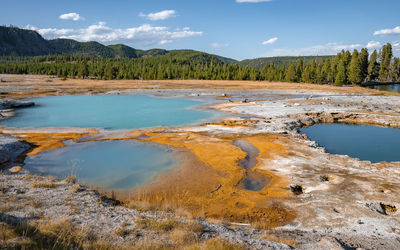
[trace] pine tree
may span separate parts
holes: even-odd
[[[304,66],[303,60],[301,59],[299,59],[296,66],[296,76],[298,81],[301,81],[302,74]]]
[[[310,66],[306,66],[303,71],[302,76],[302,82],[309,83],[311,83],[311,77]]]
[[[359,57],[361,69],[361,76],[364,82],[368,75],[368,56],[369,58],[368,50],[364,48],[363,48],[360,53]]]
[[[325,60],[322,66],[321,71],[321,83],[327,83],[332,82],[334,77],[333,78],[332,73],[331,68],[332,70],[331,63],[331,59],[326,59],[328,60]]]
[[[379,75],[380,67],[379,63],[377,61],[378,55],[376,50],[374,50],[374,51],[371,55],[368,66],[368,73],[367,80],[370,81],[375,81]]]
[[[393,63],[391,69],[390,76],[392,80],[392,81],[397,82],[399,82],[400,80],[400,59],[398,58],[394,58]]]
[[[359,54],[357,50],[354,50],[349,67],[349,77],[348,79],[350,83],[355,84],[359,84],[361,83],[363,79],[362,77],[361,62],[359,58]]]
[[[341,60],[338,65],[337,70],[337,74],[335,78],[335,85],[340,86],[346,83],[346,66],[344,60]]]
[[[290,82],[297,82],[297,77],[296,70],[294,65],[290,60],[289,65],[289,66],[286,73],[285,80],[285,81]]]
[[[310,63],[309,67],[310,75],[310,81],[308,82],[315,83],[317,82],[317,64],[315,59],[313,59]]]
[[[390,79],[390,70],[391,62],[393,54],[392,51],[392,47],[390,43],[387,44],[382,47],[381,55],[380,59],[381,61],[381,65],[379,73],[379,77],[380,81],[389,81]]]

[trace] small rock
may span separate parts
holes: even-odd
[[[397,210],[396,206],[388,204],[385,204],[381,202],[380,205],[385,215],[390,215],[396,213],[398,209]]]
[[[299,195],[303,193],[303,187],[301,185],[295,184],[297,185],[292,185],[291,184],[290,189],[295,195]]]
[[[321,176],[320,177],[320,181],[323,182],[329,182],[330,180],[329,176],[323,175]]]
[[[11,168],[8,170],[12,173],[17,173],[21,171],[22,171],[22,167],[20,166],[15,166]]]
[[[344,212],[343,209],[339,208],[335,208],[337,207],[333,208],[333,211],[337,213],[341,213]]]

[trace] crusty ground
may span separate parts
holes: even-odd
[[[395,249],[399,246],[400,222],[398,218],[400,204],[399,163],[383,163],[373,164],[348,157],[328,154],[307,139],[297,134],[297,128],[321,122],[343,122],[400,127],[400,108],[398,94],[356,87],[339,87],[324,85],[239,81],[106,81],[71,79],[65,81],[45,76],[9,76],[1,77],[6,80],[2,93],[2,98],[17,99],[38,96],[98,93],[118,90],[161,89],[211,89],[222,92],[228,90],[276,90],[322,96],[282,100],[271,100],[262,97],[249,103],[227,102],[217,105],[218,109],[241,115],[253,115],[253,118],[231,118],[196,126],[177,128],[159,128],[139,130],[116,136],[95,135],[99,131],[73,132],[30,131],[2,129],[4,133],[16,134],[39,147],[32,154],[62,146],[65,139],[77,140],[87,136],[95,140],[118,139],[132,139],[153,142],[178,148],[186,159],[181,167],[175,171],[158,177],[153,185],[124,194],[124,199],[164,207],[185,208],[192,216],[211,219],[216,218],[231,222],[247,223],[260,228],[273,228],[298,240],[295,230],[334,235],[342,247],[364,247]],[[259,150],[258,163],[254,170],[267,176],[270,181],[265,188],[257,192],[238,189],[237,185],[243,177],[243,171],[237,163],[247,155],[231,143],[236,139],[245,139]],[[303,192],[296,196],[289,188],[294,185],[302,186]],[[383,209],[395,208],[388,214]],[[323,242],[317,246],[325,246]]]

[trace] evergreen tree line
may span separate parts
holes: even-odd
[[[315,60],[311,61],[308,65],[304,65],[303,60],[298,60],[296,64],[290,62],[287,68],[285,66],[277,67],[274,64],[266,65],[263,71],[265,74],[265,80],[274,81],[301,82],[309,83],[342,85],[345,84],[361,84],[367,82],[400,82],[400,59],[393,57],[392,45],[388,42],[378,53],[375,49],[370,56],[366,47],[359,51],[354,49],[353,53],[344,50],[335,56],[325,59],[322,63],[318,64]]]
[[[296,62],[290,61],[288,65],[278,66],[273,63],[266,65],[261,71],[251,67],[243,67],[236,64],[227,64],[207,54],[181,54],[143,58],[109,58],[89,57],[65,55],[51,56],[21,57],[0,57],[0,73],[13,74],[39,74],[56,75],[63,78],[85,78],[89,77],[108,80],[115,79],[144,79],[148,80],[181,79],[230,80],[256,80],[279,81],[342,85],[347,84],[361,84],[365,82],[400,82],[400,59],[393,57],[392,45],[388,42],[378,53],[375,49],[370,56],[367,49],[356,50],[352,52],[344,50],[336,55],[325,59],[320,62],[314,60],[306,64],[301,59]]]

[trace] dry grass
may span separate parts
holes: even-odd
[[[172,245],[167,246],[155,244],[154,242],[142,242],[133,249],[187,249],[212,250],[217,249],[215,250],[246,249],[242,245],[230,244],[219,238],[210,239],[204,242],[200,240],[201,233],[204,227],[195,221],[191,220],[184,222],[171,218],[163,220],[157,220],[150,218],[142,218],[135,221],[137,228],[141,229],[154,231],[160,234],[168,233],[167,234],[169,241]],[[123,231],[119,232],[123,234]]]
[[[13,211],[17,211],[22,209],[25,208],[26,205],[30,205],[28,204],[21,203],[17,204],[13,204],[13,202],[4,202],[4,204],[1,204],[0,207],[0,212],[6,212]]]
[[[38,208],[41,207],[42,203],[41,205],[41,200],[39,199],[34,199],[30,201],[29,200],[29,205],[34,208]]]
[[[79,184],[74,184],[72,187],[72,193],[77,193],[84,190]]]
[[[175,245],[182,245],[193,244],[198,241],[198,235],[194,233],[183,229],[177,228],[170,232],[169,237],[171,241]]]
[[[38,181],[42,178],[41,177],[40,175],[29,174],[25,174],[27,175],[24,175],[25,180],[29,181],[34,180]]]
[[[128,229],[124,227],[121,227],[117,229],[114,233],[116,235],[120,237],[124,237],[132,233],[132,230]]]
[[[75,184],[77,182],[77,178],[74,176],[70,176],[64,179],[64,181],[68,183]]]
[[[1,245],[6,249],[22,248],[23,249],[74,249],[89,248],[96,249],[92,247],[96,243],[86,230],[84,231],[74,227],[71,221],[67,219],[58,219],[60,220],[49,222],[51,221],[11,223],[7,225],[0,224],[0,237],[2,237],[3,241]]]
[[[135,222],[137,226],[137,228],[144,229],[153,230],[159,232],[166,232],[170,231],[179,225],[179,221],[171,219],[163,220],[163,221],[150,218],[143,218],[136,221]]]
[[[19,235],[14,232],[13,228],[5,224],[1,223],[0,224],[0,243],[4,243],[9,240],[17,237]]]
[[[53,182],[45,181],[36,181],[38,182],[33,182],[32,185],[33,188],[53,188],[57,187],[57,184]]]
[[[53,222],[45,222],[39,223],[37,227],[40,232],[44,235],[48,236],[48,237],[56,239],[56,244],[64,245],[68,245],[72,246],[73,245],[82,246],[85,241],[86,241],[88,237],[88,232],[75,228],[72,224],[71,220],[67,219],[60,219]]]
[[[157,207],[153,205],[149,202],[145,200],[133,200],[135,201],[130,201],[124,205],[128,208],[133,209],[135,209],[144,212],[148,211],[152,211],[157,210]]]
[[[243,250],[247,249],[243,246],[244,245],[227,243],[227,242],[219,238],[214,238],[202,243],[198,243],[187,247],[185,247],[185,249],[190,250]]]
[[[203,242],[197,241],[198,240],[193,241],[189,239],[185,242],[180,239],[173,243],[175,245],[168,245],[160,243],[149,241],[142,241],[138,243],[134,246],[130,246],[129,249],[142,250],[167,250],[171,249],[200,250],[242,250],[247,249],[243,245],[227,243],[227,242],[219,238],[214,238]],[[186,237],[184,233],[177,233],[176,236],[181,236]]]
[[[203,226],[197,222],[193,220],[190,220],[183,222],[174,218],[168,218],[163,220],[150,218],[141,218],[135,221],[135,223],[137,228],[142,229],[152,230],[158,232],[169,232],[176,229],[181,229],[190,232],[198,234],[202,232]]]

